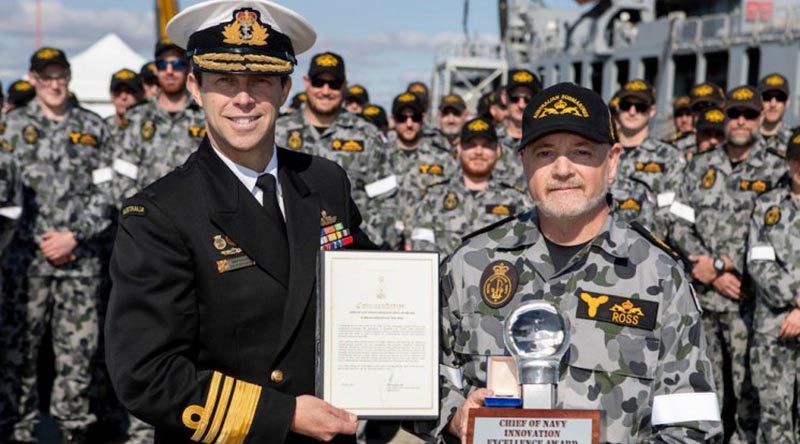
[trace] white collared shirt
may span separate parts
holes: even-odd
[[[265,169],[261,172],[257,172],[234,162],[212,145],[213,150],[216,154],[241,182],[246,189],[250,192],[260,205],[263,205],[263,192],[256,184],[259,176],[266,174],[270,174],[275,177],[277,187],[276,190],[278,203],[284,219],[286,219],[281,185],[278,179],[278,169],[277,146],[274,147],[272,156]]]

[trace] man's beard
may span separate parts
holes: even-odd
[[[324,110],[319,108],[313,100],[309,98],[307,103],[311,111],[315,114],[323,116],[332,116],[336,114],[340,110],[341,104],[334,106],[332,106],[330,110]]]
[[[605,183],[602,192],[596,196],[590,197],[581,204],[575,207],[568,207],[550,202],[541,201],[532,196],[534,204],[539,212],[543,215],[550,218],[576,218],[590,213],[600,207],[606,205],[606,197],[609,187],[608,183]],[[552,184],[556,187],[573,186],[579,184],[559,184]],[[547,188],[551,188],[550,183]]]
[[[748,131],[748,136],[733,135],[732,132],[726,135],[726,139],[730,145],[743,147],[752,145],[754,142],[756,137],[754,133]]]
[[[465,160],[460,160],[460,164],[462,169],[467,176],[474,177],[482,178],[489,177],[491,174],[496,163],[489,163],[486,167],[477,169],[470,167],[469,162]]]

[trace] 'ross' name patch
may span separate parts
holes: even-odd
[[[578,290],[577,295],[579,300],[576,312],[576,317],[582,319],[607,322],[617,325],[653,331],[655,327],[659,304],[656,302],[583,291]]]

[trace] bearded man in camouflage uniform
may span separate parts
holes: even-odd
[[[372,240],[379,244],[386,240],[374,227],[380,225],[375,221],[382,211],[383,201],[396,190],[397,184],[391,176],[386,157],[386,149],[380,132],[375,126],[355,114],[346,111],[342,106],[347,85],[346,80],[345,63],[340,55],[330,52],[323,52],[312,57],[308,73],[304,78],[307,98],[306,104],[301,110],[279,118],[276,125],[276,145],[324,157],[335,162],[345,169],[353,186],[352,196],[364,219],[365,229]],[[376,186],[369,186],[377,182]]]
[[[204,116],[202,110],[191,98],[186,90],[186,81],[189,70],[189,64],[182,49],[173,44],[161,42],[156,45],[155,60],[156,73],[160,87],[160,93],[148,101],[129,109],[126,113],[128,125],[115,141],[113,167],[115,171],[114,187],[116,205],[121,204],[122,199],[129,197],[184,163],[205,136]]]
[[[756,201],[749,228],[747,256],[747,269],[752,278],[756,299],[752,344],[750,349],[753,383],[758,393],[761,410],[757,439],[758,443],[800,443],[798,396],[800,388],[800,342],[800,254],[800,148],[800,130],[796,130],[791,136],[786,153],[790,181],[789,185],[774,189],[759,196]]]
[[[726,430],[734,442],[752,442],[757,420],[757,400],[750,385],[747,351],[753,304],[753,296],[745,270],[745,258],[748,221],[758,195],[775,187],[785,171],[785,164],[781,158],[767,151],[758,135],[762,109],[761,98],[753,87],[742,86],[733,89],[728,93],[725,111],[725,145],[695,156],[687,168],[677,198],[670,208],[674,221],[672,228],[672,241],[692,263],[692,276],[698,283],[706,334],[709,345],[709,356],[718,372],[716,383],[720,400],[735,407],[735,430]],[[724,390],[722,368],[730,369],[731,390]],[[732,395],[728,400],[722,396],[727,392]]]
[[[0,438],[25,442],[35,442],[35,429],[39,419],[37,388],[37,362],[42,339],[48,327],[52,330],[55,371],[50,412],[61,428],[63,442],[84,442],[87,429],[96,419],[89,409],[90,361],[97,351],[99,330],[98,307],[98,289],[101,278],[101,253],[107,241],[111,214],[111,172],[107,129],[102,119],[92,112],[70,105],[68,99],[69,63],[61,50],[43,47],[31,57],[30,76],[37,92],[36,98],[24,108],[16,109],[9,114],[3,144],[17,159],[20,166],[24,200],[18,231],[3,258],[5,273],[13,278],[13,291],[3,305],[0,346],[3,351],[0,367]]]
[[[429,187],[421,203],[416,206],[413,219],[412,242],[412,250],[435,250],[441,253],[443,257],[453,252],[460,243],[462,236],[521,211],[529,206],[526,194],[493,176],[493,171],[501,150],[494,127],[487,119],[477,118],[466,122],[460,133],[457,149],[460,166],[459,174]]]
[[[706,357],[699,308],[694,300],[690,284],[680,264],[642,225],[623,223],[610,214],[606,198],[622,147],[614,141],[608,107],[596,93],[570,83],[561,83],[536,94],[526,111],[521,148],[521,157],[535,209],[472,234],[442,266],[442,400],[440,420],[428,433],[464,437],[469,409],[481,406],[485,397],[493,394],[485,387],[487,355],[508,355],[501,336],[506,316],[526,301],[543,300],[554,305],[570,321],[571,345],[561,364],[556,408],[600,410],[600,442],[627,443],[654,442],[702,442],[719,434],[718,410],[710,364]],[[619,311],[639,314],[628,319],[611,315]],[[562,111],[560,99],[576,110],[574,114]],[[491,282],[504,282],[511,284],[493,288]]]

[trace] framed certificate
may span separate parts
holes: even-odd
[[[317,395],[334,406],[347,410],[362,419],[433,419],[439,416],[439,338],[438,253],[355,251],[320,251],[319,282],[318,332]]]

